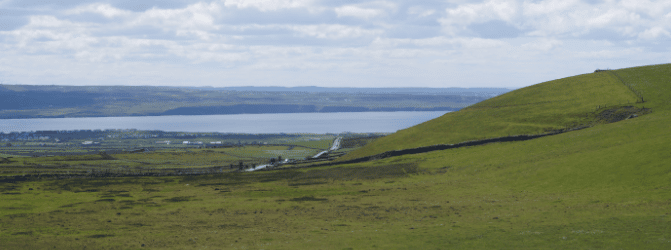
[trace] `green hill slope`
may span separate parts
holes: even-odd
[[[341,161],[377,154],[387,151],[441,144],[452,144],[466,141],[525,134],[536,134],[584,125],[593,123],[598,117],[598,113],[608,107],[632,105],[639,101],[639,97],[626,86],[620,79],[636,78],[623,70],[620,77],[609,71],[605,71],[575,76],[547,82],[516,90],[476,104],[456,112],[448,113],[441,117],[395,133],[380,139],[339,159]]]
[[[410,142],[412,128],[384,138],[399,144],[381,147],[405,148],[404,139],[413,145],[450,142],[511,133],[535,133],[586,123],[595,126],[525,141],[503,142],[385,158],[361,163],[277,171],[262,171],[221,175],[86,179],[56,179],[45,177],[26,182],[10,181],[0,182],[0,245],[10,249],[42,249],[64,246],[71,248],[150,248],[173,249],[189,248],[270,249],[671,249],[671,96],[671,64],[632,68],[579,76],[536,85],[476,105],[463,112],[456,112],[418,126],[433,126],[436,131],[413,131],[421,140]],[[650,112],[635,118],[609,123],[599,121],[621,102],[637,102],[636,92],[646,102],[621,105],[650,108]],[[452,132],[455,125],[466,131],[463,136]],[[609,105],[595,112],[590,105]],[[470,126],[459,117],[475,122]]]
[[[447,208],[438,212],[415,212],[406,220],[397,220],[408,225],[428,227],[422,239],[432,238],[433,242],[412,240],[411,236],[401,233],[389,238],[389,245],[401,245],[408,240],[424,248],[449,245],[452,249],[667,249],[671,248],[671,145],[671,64],[623,69],[595,74],[605,76],[597,82],[583,82],[588,86],[609,86],[620,91],[619,84],[607,85],[605,79],[618,79],[621,86],[630,87],[644,99],[643,103],[627,104],[640,108],[650,108],[651,112],[635,118],[612,123],[600,124],[584,129],[526,141],[498,143],[387,158],[365,163],[369,168],[397,164],[415,164],[428,173],[415,175],[403,183],[417,190],[397,193],[376,199],[395,204],[403,199],[441,205]],[[594,122],[603,112],[594,114],[577,104],[575,109],[567,108],[565,114],[559,109],[542,110],[530,107],[525,109],[539,111],[526,116],[542,118],[535,123],[524,120],[521,114],[508,113],[523,124],[538,124],[542,128],[566,122]],[[473,106],[467,111],[491,116],[478,121],[493,121],[503,125],[507,121],[487,112],[494,103],[525,103],[514,96],[532,101],[531,92],[550,94],[548,89],[575,79],[567,78],[530,87]],[[594,97],[611,105],[617,105],[618,95],[612,95],[612,89],[592,90]],[[555,101],[574,96],[587,96],[562,88],[555,88]],[[398,134],[413,132],[430,140],[444,142],[458,137],[443,133],[448,138],[431,138],[431,132],[419,133],[411,128]],[[419,126],[449,126],[445,120],[454,119],[447,115]],[[470,128],[466,127],[473,138],[477,129],[494,127],[479,124]],[[477,117],[455,112],[455,117],[466,117],[476,121]],[[399,143],[396,147],[408,147],[392,136],[388,137]],[[453,225],[448,230],[435,225],[444,225]],[[546,117],[562,117],[554,122]],[[589,75],[574,77],[587,80]],[[515,108],[511,105],[507,105],[508,111]],[[521,129],[512,125],[506,128]],[[435,219],[424,222],[426,217]],[[625,92],[622,96],[631,96]]]

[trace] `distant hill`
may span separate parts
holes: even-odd
[[[14,85],[0,85],[0,119],[25,118],[129,116],[243,114],[319,112],[411,111],[453,111],[494,96],[507,92],[507,89],[409,88],[332,88],[308,87],[287,88],[279,87],[233,87],[229,88],[121,86],[52,86]]]
[[[227,87],[219,88],[195,87],[195,89],[206,90],[220,90],[218,89],[237,91],[259,91],[282,92],[309,92],[314,93],[318,92],[325,93],[375,93],[382,94],[386,93],[405,94],[448,94],[471,95],[498,95],[510,91],[510,89],[502,88],[332,88],[311,86],[299,87],[260,87],[248,86],[246,87]]]

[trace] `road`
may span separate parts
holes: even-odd
[[[257,170],[264,169],[270,165],[268,164],[264,165],[261,165],[253,167],[255,168],[246,169],[246,170],[244,171],[249,172]]]
[[[342,138],[340,137],[339,137],[334,140],[336,141],[334,141],[332,146],[329,150],[331,151],[338,150],[340,146],[340,142]]]
[[[331,151],[338,150],[340,147],[340,142],[342,138],[340,137],[339,137],[335,139],[331,147],[327,150],[323,151],[312,157],[313,158],[318,158],[322,155]]]
[[[319,153],[312,157],[313,158],[318,158],[322,155],[329,152],[328,150],[324,151],[323,151]]]
[[[342,137],[337,137],[334,141],[331,147],[327,150],[321,152],[312,157],[313,158],[318,158],[324,154],[325,154],[331,151],[337,150],[340,148],[340,144]],[[255,171],[257,170],[264,169],[269,166],[272,166],[269,164],[265,164],[267,165],[261,165],[245,170],[247,172]],[[289,159],[285,159],[284,162],[278,164],[280,164],[287,163]]]

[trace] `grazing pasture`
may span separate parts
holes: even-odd
[[[592,125],[598,113],[604,110],[615,107],[630,106],[642,107],[640,100],[630,89],[611,73],[602,71],[597,73],[593,73],[570,77],[542,83],[520,89],[486,100],[463,109],[457,112],[448,113],[440,117],[406,129],[380,139],[340,159],[344,161],[356,158],[378,154],[387,151],[443,144],[453,144],[467,141],[526,134],[539,134],[560,130]]]
[[[601,187],[608,180],[604,178],[595,185],[579,180],[580,185],[557,185],[548,181],[547,173],[529,172],[529,168],[539,161],[532,159],[520,165],[515,157],[503,157],[492,166],[495,156],[485,157],[494,148],[507,146],[492,144],[463,156],[466,149],[443,155],[436,153],[355,165],[309,169],[172,177],[138,177],[13,180],[5,179],[0,187],[3,203],[0,216],[0,242],[11,248],[52,248],[137,249],[143,246],[157,249],[194,248],[268,249],[323,248],[329,249],[366,248],[395,249],[408,247],[431,248],[449,246],[453,248],[580,248],[607,247],[660,249],[671,246],[671,220],[669,216],[668,183],[663,178],[640,189],[623,188],[618,184],[626,183],[626,178],[618,177],[623,182]],[[565,179],[583,174],[567,171],[562,172]],[[538,147],[537,142],[519,146],[522,150]],[[481,156],[485,160],[474,164],[470,158]],[[551,168],[564,162],[561,158],[555,158]],[[427,162],[422,157],[434,159]]]
[[[395,134],[374,140],[358,149],[344,149],[350,159],[392,149],[403,149],[518,133],[542,133],[584,125],[585,128],[524,141],[502,142],[397,156],[351,164],[312,165],[305,163],[281,170],[150,177],[99,177],[5,174],[0,179],[0,245],[10,249],[84,248],[93,249],[320,249],[671,249],[671,129],[671,64],[599,72],[558,80],[519,90]],[[208,157],[234,153],[233,149],[203,149],[184,161],[208,165]],[[248,153],[250,157],[264,157],[287,149],[258,147]],[[91,155],[101,161],[118,161],[125,156],[110,155],[115,159],[101,160],[105,155]],[[151,164],[162,165],[171,156],[167,155]],[[467,129],[459,135],[452,124]],[[12,158],[10,164],[32,158]],[[535,102],[542,97],[554,103]],[[469,125],[455,118],[469,119]]]

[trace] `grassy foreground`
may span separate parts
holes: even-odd
[[[501,132],[491,127],[491,135],[502,135],[530,127],[539,128],[525,133],[542,131],[582,122],[596,123],[606,109],[592,110],[597,102],[610,107],[619,105],[650,109],[649,113],[635,118],[527,141],[491,144],[389,158],[365,163],[318,168],[187,177],[75,179],[6,179],[0,185],[0,245],[11,249],[220,249],[671,249],[671,130],[671,65],[656,65],[598,73],[594,80],[606,92],[597,91],[592,80],[585,80],[581,86],[592,91],[597,101],[588,105],[564,109],[568,113],[528,107],[528,125],[510,125],[511,130]],[[546,83],[524,89],[542,93],[556,86]],[[505,123],[501,120],[472,117],[473,124]],[[638,97],[626,87],[631,86],[646,99],[644,103],[635,103]],[[600,85],[603,79],[621,79],[626,82]],[[558,100],[575,96],[563,93],[552,96]],[[515,104],[516,98],[501,96],[500,100]],[[473,112],[478,107],[488,111],[484,103],[462,112]],[[443,136],[441,130],[434,128],[435,137]],[[377,139],[374,145],[395,135]]]

